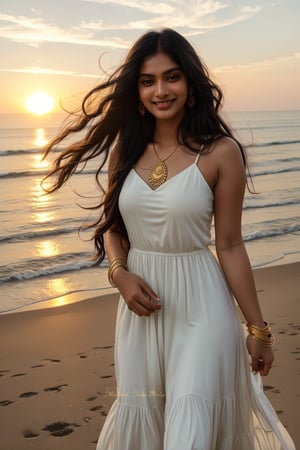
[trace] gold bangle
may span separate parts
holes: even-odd
[[[254,325],[252,325],[248,323],[246,324],[248,332],[252,337],[264,345],[269,347],[273,345],[275,341],[275,339],[273,335],[270,327],[268,323],[264,322],[265,323],[265,327],[264,328],[260,328]]]
[[[116,287],[115,283],[113,281],[113,274],[115,270],[119,267],[123,267],[126,270],[128,270],[127,264],[125,259],[121,258],[120,258],[112,261],[109,267],[108,272],[108,280],[112,287]]]

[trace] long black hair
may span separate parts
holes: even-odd
[[[199,152],[199,146],[203,153],[208,152],[213,142],[224,136],[235,139],[229,127],[220,116],[219,112],[223,97],[221,90],[211,79],[205,65],[189,42],[181,35],[172,29],[165,29],[161,31],[150,31],[139,38],[129,52],[125,61],[108,79],[91,90],[83,99],[80,116],[73,124],[66,126],[61,133],[50,142],[45,151],[45,156],[71,134],[86,130],[85,136],[74,144],[70,144],[56,159],[46,179],[56,174],[55,181],[46,190],[51,193],[60,188],[81,165],[101,155],[102,159],[95,173],[97,183],[104,194],[99,202],[93,209],[99,209],[99,219],[89,227],[94,227],[95,257],[96,264],[100,264],[105,256],[104,234],[110,229],[115,229],[126,239],[127,233],[118,206],[118,199],[125,178],[144,151],[148,143],[152,141],[155,127],[155,119],[148,111],[143,117],[139,111],[138,76],[144,60],[160,51],[166,53],[184,72],[189,88],[194,98],[194,105],[186,108],[186,112],[178,128],[178,140],[180,136],[181,143],[192,151]],[[117,155],[117,162],[107,189],[103,188],[100,181],[100,174],[113,146]],[[240,143],[236,141],[241,151],[245,165],[246,155]]]

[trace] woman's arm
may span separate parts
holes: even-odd
[[[156,310],[161,308],[158,297],[144,280],[137,275],[126,270],[121,264],[113,272],[113,281],[127,304],[129,309],[140,316],[144,315],[148,316]],[[117,259],[123,259],[127,262],[127,258],[129,249],[129,243],[118,231],[110,230],[105,235],[105,244],[107,256],[110,264]],[[115,167],[117,160],[116,150],[114,150],[110,158],[108,172],[108,177],[110,177]]]
[[[217,180],[214,191],[214,210],[215,220],[216,250],[218,258],[232,292],[247,322],[260,328],[265,326],[257,296],[253,274],[247,253],[242,239],[241,228],[242,207],[246,180],[245,170],[240,150],[233,140],[225,138],[218,143],[214,151],[217,175]],[[252,368],[254,372],[260,371],[261,375],[268,375],[273,359],[273,353],[271,349],[256,341],[252,336],[248,336],[247,341],[248,350],[252,358]]]

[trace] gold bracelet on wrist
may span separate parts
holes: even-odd
[[[268,323],[264,322],[265,323],[265,327],[264,328],[260,328],[254,325],[252,325],[248,323],[246,324],[248,332],[251,336],[262,344],[266,346],[270,347],[274,344],[275,340],[270,327]]]
[[[126,270],[128,270],[127,263],[125,259],[124,258],[120,258],[112,261],[109,267],[108,272],[108,280],[112,287],[116,287],[115,283],[113,281],[113,274],[115,270],[119,267],[123,267]]]

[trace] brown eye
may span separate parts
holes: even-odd
[[[145,87],[148,87],[152,85],[153,83],[151,79],[141,79],[140,84]]]
[[[168,78],[168,81],[173,82],[178,81],[180,78],[180,74],[176,73],[172,74],[170,74]]]

